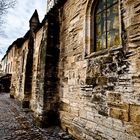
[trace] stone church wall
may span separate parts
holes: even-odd
[[[121,33],[122,45],[96,52],[90,52],[91,48],[91,38],[90,17],[93,0],[67,0],[64,5],[60,8],[59,5],[52,7],[52,8],[45,17],[41,26],[27,37],[28,39],[17,50],[17,56],[14,63],[16,70],[12,77],[11,95],[20,100],[24,101],[25,95],[27,100],[25,100],[28,105],[26,106],[32,109],[37,120],[48,126],[58,120],[63,129],[70,133],[79,140],[130,140],[138,140],[140,137],[140,74],[140,26],[140,4],[139,0],[134,1],[132,0],[119,0]],[[25,84],[26,86],[26,96],[25,93]],[[28,92],[28,87],[30,88]]]
[[[139,68],[140,64],[139,59],[140,52],[139,50],[140,46],[139,44],[140,40],[139,35],[140,28],[139,27],[140,22],[139,17],[140,5],[140,1],[131,1],[129,0],[125,1],[119,0],[120,6],[121,19],[120,24],[122,27],[122,46],[115,47],[102,51],[89,54],[84,53],[89,51],[89,44],[90,36],[88,36],[88,27],[86,26],[90,21],[87,13],[87,9],[90,8],[93,1],[85,0],[82,1],[78,0],[68,0],[61,10],[60,43],[60,58],[59,65],[60,88],[59,92],[61,101],[60,106],[60,118],[62,127],[67,131],[75,136],[79,140],[93,140],[97,139],[104,140],[122,140],[126,139],[131,140],[138,140],[140,137],[140,101],[139,86],[140,78],[139,74],[140,72]]]
[[[55,16],[55,9],[54,11],[50,13],[46,16],[45,21],[42,28],[38,31],[36,35],[34,49],[33,70],[32,89],[32,93],[30,102],[31,108],[34,112],[37,122],[38,125],[45,126],[51,125],[55,123],[56,124],[59,119],[58,117],[56,118],[58,110],[58,100],[59,95],[57,88],[58,80],[57,75],[58,67],[59,50],[57,45],[58,41],[59,28],[57,23],[58,13]]]
[[[24,88],[25,72],[25,68],[27,56],[28,50],[28,40],[27,40],[20,46],[16,46],[15,52],[14,56],[15,55],[13,66],[15,68],[12,74],[11,85],[11,87],[10,96],[14,96],[14,98],[16,98],[20,100],[23,100],[24,96]]]
[[[32,87],[32,92],[31,99],[30,104],[31,102],[31,108],[35,113],[36,115],[37,113],[36,117],[38,117],[38,115],[42,113],[42,109],[37,100],[38,100],[39,92],[40,92],[41,95],[41,91],[39,91],[38,82],[39,82],[39,77],[37,76],[38,74],[38,69],[39,61],[42,61],[39,59],[40,55],[39,57],[40,53],[40,49],[41,49],[40,45],[42,41],[43,32],[43,28],[42,28],[36,33],[35,38],[34,47],[33,62],[33,72]]]

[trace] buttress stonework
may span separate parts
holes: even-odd
[[[15,53],[9,61],[13,59],[13,66],[17,69],[13,69],[12,74],[10,92],[10,96],[19,100],[23,108],[30,108],[34,113],[37,125],[43,126],[59,125],[66,131],[73,135],[78,140],[140,140],[140,1],[138,0],[80,0],[58,0],[56,1],[48,1],[47,12],[42,22],[40,22],[37,11],[35,11],[30,20],[30,28],[25,36],[14,41],[6,55],[9,55],[10,52],[14,47]]]

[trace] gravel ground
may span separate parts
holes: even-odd
[[[72,137],[58,127],[57,126],[48,128],[40,128],[34,125],[35,124],[34,121],[33,117],[32,112],[29,111],[21,108],[18,104],[15,99],[11,99],[7,93],[0,93],[0,140],[74,140]]]

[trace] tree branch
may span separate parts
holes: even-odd
[[[16,0],[0,0],[0,32],[2,32],[2,27],[1,27],[4,23],[4,17],[7,13],[9,8],[13,8],[15,5],[16,4]]]

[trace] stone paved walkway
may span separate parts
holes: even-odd
[[[26,112],[21,108],[20,107],[15,100],[16,99],[12,99],[8,96],[10,95],[5,93],[0,93],[0,140],[73,140],[71,137],[64,132],[58,127],[53,127],[45,129],[44,129],[37,127],[34,125],[32,116],[30,112]]]

